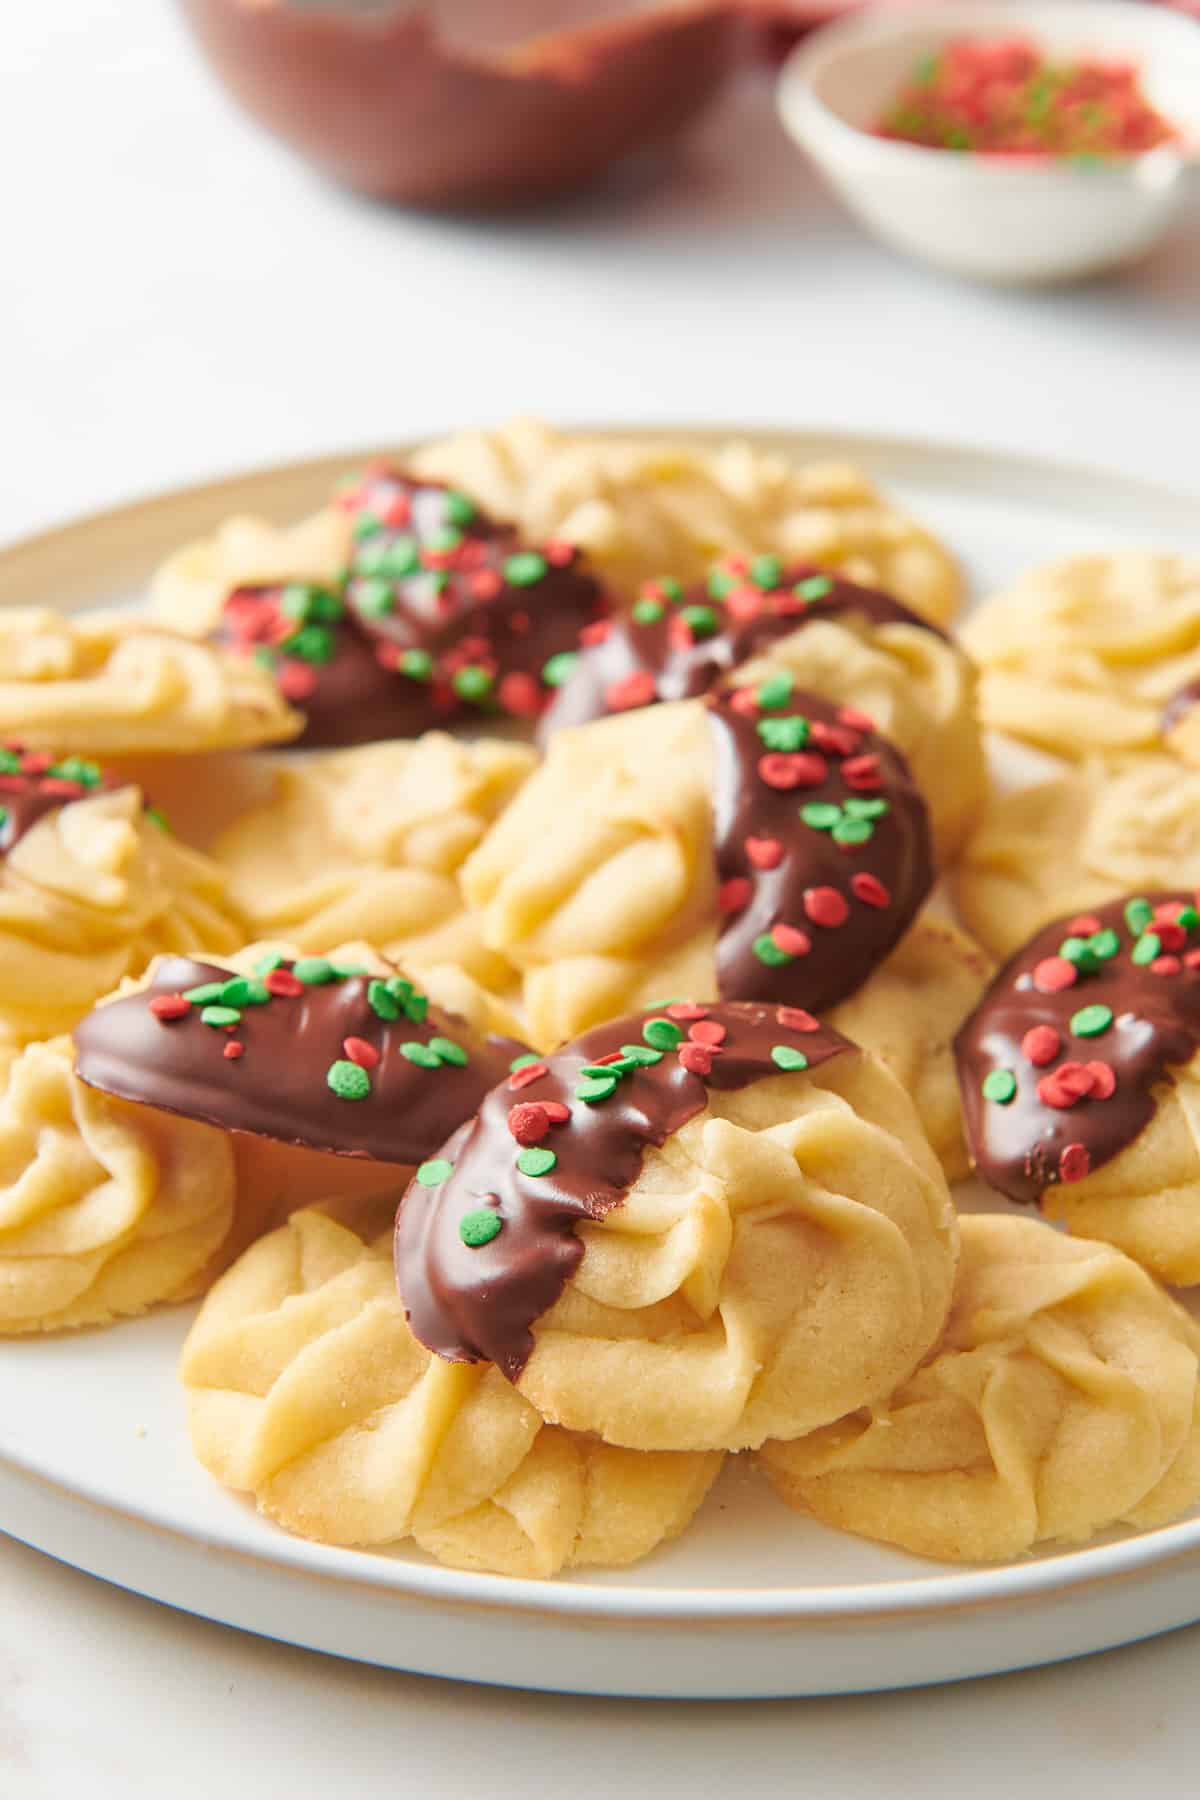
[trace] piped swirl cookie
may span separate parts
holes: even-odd
[[[1200,1281],[1200,913],[1190,892],[1142,894],[1046,927],[1004,967],[958,1035],[956,1047],[969,1152],[983,1179],[1013,1200],[1037,1204],[1075,1232],[1116,1244],[1164,1279],[1184,1283]]]
[[[735,1449],[800,1434],[892,1391],[930,1348],[945,1323],[957,1251],[957,1227],[949,1192],[906,1096],[883,1066],[803,1011],[784,1006],[678,1003],[606,1025],[544,1060],[526,1060],[417,1176],[400,1209],[396,1230],[396,1280],[416,1337],[453,1362],[492,1361],[547,1420],[626,1447],[649,1450]]]
[[[823,572],[810,564],[785,566],[777,556],[726,559],[693,589],[667,578],[646,583],[631,611],[586,629],[571,673],[542,719],[539,732],[543,744],[556,730],[660,702],[701,697],[733,674],[740,685],[757,685],[781,674],[829,700],[855,704],[905,755],[929,805],[941,861],[952,858],[979,817],[987,787],[974,701],[974,671],[966,655],[934,626],[888,594]]]
[[[543,764],[462,869],[463,889],[490,946],[523,971],[527,1022],[535,1043],[552,1045],[663,992],[726,998],[773,998],[820,1011],[855,991],[901,937],[931,888],[933,868],[927,810],[901,754],[858,713],[798,689],[782,674],[699,701],[664,704],[556,734]]]
[[[1197,1401],[1200,1329],[1132,1260],[1108,1246],[1066,1238],[1037,1221],[998,1216],[967,1216],[961,1220],[962,1256],[948,1327],[935,1355],[886,1402],[792,1443],[767,1443],[757,1457],[779,1495],[789,1504],[836,1527],[938,1560],[985,1563],[1015,1558],[1044,1542],[1077,1543],[1116,1523],[1151,1529],[1177,1516],[1200,1498],[1200,1408]]]
[[[194,1453],[218,1482],[254,1495],[260,1511],[290,1531],[324,1543],[376,1547],[408,1540],[450,1566],[542,1579],[580,1565],[627,1566],[686,1528],[721,1467],[720,1454],[639,1454],[544,1425],[536,1411],[493,1369],[445,1363],[417,1344],[406,1326],[387,1253],[324,1216],[305,1211],[252,1247],[212,1290],[188,1337],[181,1366]]]

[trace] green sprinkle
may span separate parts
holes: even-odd
[[[789,673],[781,672],[770,676],[761,683],[756,692],[756,700],[759,707],[768,710],[781,708],[790,702],[795,686],[793,677]]]
[[[336,979],[344,980],[367,975],[369,971],[365,965],[336,963],[332,965]]]
[[[212,1004],[203,1007],[200,1013],[201,1022],[211,1027],[219,1028],[240,1023],[242,1015],[238,1009],[226,1005]]]
[[[657,623],[664,617],[665,607],[659,601],[650,599],[638,600],[632,610],[632,618],[636,623],[645,625]]]
[[[843,809],[835,803],[823,802],[808,802],[801,807],[800,816],[803,822],[811,828],[820,831],[830,831],[842,821]]]
[[[305,625],[282,645],[283,651],[310,663],[324,665],[331,661],[335,652],[335,642],[333,634],[326,625]]]
[[[664,1052],[649,1046],[633,1044],[627,1044],[620,1046],[623,1060],[635,1066],[646,1067],[655,1065],[663,1060]]]
[[[356,540],[360,541],[377,533],[383,529],[383,521],[376,515],[368,511],[364,511],[356,518],[353,529],[353,534]]]
[[[380,548],[375,556],[376,568],[372,571],[392,578],[402,580],[418,574],[421,568],[420,551],[414,538],[405,535],[397,537]]]
[[[578,1074],[585,1079],[605,1079],[611,1076],[619,1079],[633,1068],[633,1064],[625,1058],[619,1058],[611,1063],[583,1065]]]
[[[603,1078],[597,1077],[581,1080],[574,1089],[575,1099],[588,1104],[595,1104],[609,1098],[617,1087],[618,1077],[607,1073]]]
[[[287,617],[303,622],[308,622],[312,616],[312,601],[315,590],[306,584],[290,583],[284,587],[279,600],[280,609]]]
[[[780,948],[769,934],[762,934],[754,942],[752,947],[754,954],[760,961],[768,966],[782,966],[794,960],[790,953]]]
[[[930,54],[920,59],[913,73],[913,80],[922,85],[931,85],[936,79],[940,65],[940,57],[935,54]]]
[[[716,569],[711,571],[707,579],[707,590],[711,598],[718,601],[723,601],[736,586],[736,579],[725,570]]]
[[[0,806],[0,830],[4,829],[8,825],[9,819],[9,809],[5,806]]]
[[[442,1036],[434,1036],[429,1041],[429,1048],[435,1051],[441,1062],[461,1067],[468,1065],[469,1059],[467,1051],[454,1041]]]
[[[338,1098],[349,1101],[359,1101],[367,1098],[371,1092],[371,1083],[367,1071],[351,1061],[339,1059],[332,1063],[327,1072],[327,1085]]]
[[[434,667],[433,656],[423,649],[410,649],[404,653],[399,663],[400,670],[405,676],[422,683],[427,682],[431,679]]]
[[[1107,961],[1120,952],[1121,940],[1116,931],[1110,928],[1106,928],[1091,935],[1087,941],[1089,948],[1094,956],[1103,961]]]
[[[682,1042],[685,1034],[678,1024],[666,1018],[655,1018],[646,1022],[643,1028],[643,1037],[646,1043],[653,1048],[663,1051],[670,1051]]]
[[[1017,1082],[1015,1077],[1010,1071],[997,1069],[990,1072],[984,1079],[981,1085],[981,1090],[984,1097],[1003,1105],[1009,1104],[1017,1094]]]
[[[532,551],[518,553],[507,558],[503,566],[504,579],[512,585],[520,587],[532,586],[544,579],[548,572],[548,564],[542,554]]]
[[[452,523],[430,532],[426,547],[437,553],[451,553],[460,547],[463,541],[463,533]]]
[[[210,1002],[217,1002],[224,992],[225,981],[216,982],[209,982],[185,991],[182,997],[189,1001],[191,1005],[204,1005]]]
[[[167,819],[161,810],[151,805],[144,808],[144,818],[164,834],[171,835],[171,828]]]
[[[243,976],[237,976],[223,985],[221,996],[221,1004],[237,1008],[269,1004],[271,995],[261,980]]]
[[[533,1066],[541,1062],[542,1058],[535,1053],[527,1053],[516,1057],[509,1064],[510,1072],[516,1072],[520,1069]]]
[[[680,601],[683,596],[683,589],[680,581],[672,577],[660,577],[656,584],[663,594],[671,601]]]
[[[542,668],[542,680],[548,686],[557,688],[563,685],[569,680],[575,669],[579,659],[578,652],[561,652],[549,658]]]
[[[379,577],[369,577],[359,581],[356,586],[354,596],[359,611],[371,618],[380,618],[394,611],[395,599],[390,582]]]
[[[539,1147],[529,1147],[521,1150],[516,1159],[518,1169],[528,1177],[540,1177],[548,1174],[556,1167],[558,1159],[556,1153],[550,1149]]]
[[[299,981],[306,985],[325,985],[337,979],[333,964],[324,958],[304,958],[294,962],[292,972]]]
[[[267,645],[260,645],[255,647],[253,659],[258,666],[269,671],[274,669],[276,662],[276,652]]]
[[[795,584],[792,591],[796,597],[809,601],[819,600],[828,596],[833,590],[834,582],[829,576],[819,575],[806,578]]]
[[[389,992],[401,1007],[405,1017],[414,1023],[423,1023],[427,1016],[429,1003],[428,996],[416,990],[411,983],[400,977],[391,977],[386,984]]]
[[[703,638],[713,635],[718,631],[720,624],[718,616],[711,607],[695,604],[682,607],[680,616],[686,623],[695,637]]]
[[[1154,961],[1161,953],[1161,942],[1157,934],[1147,931],[1140,936],[1135,944],[1131,953],[1131,960],[1135,965],[1144,966]]]
[[[399,1019],[402,1013],[401,1003],[389,991],[385,982],[375,978],[369,983],[367,993],[368,1003],[379,1018],[389,1022]]]
[[[494,1240],[502,1230],[503,1222],[497,1213],[489,1208],[478,1208],[464,1215],[459,1221],[458,1230],[461,1242],[469,1248],[480,1248]]]
[[[7,774],[15,774],[20,772],[20,758],[18,754],[6,749],[0,749],[0,773]]]
[[[872,820],[885,816],[890,812],[890,805],[886,800],[879,798],[848,797],[844,805],[845,814],[850,818]]]
[[[749,570],[749,576],[754,585],[765,591],[773,590],[780,585],[782,578],[782,564],[780,559],[773,555],[761,555],[752,560]]]
[[[785,752],[795,752],[801,750],[807,742],[810,734],[809,720],[799,715],[782,718],[770,718],[759,721],[757,731],[760,738],[770,750]]]
[[[345,608],[340,597],[326,589],[314,588],[311,591],[310,606],[310,617],[318,622],[331,623],[341,620],[344,616]]]
[[[479,702],[486,698],[494,686],[494,677],[485,669],[476,665],[469,665],[455,672],[451,684],[456,694],[461,698],[469,702]]]
[[[1200,924],[1200,912],[1194,906],[1186,906],[1177,914],[1177,922],[1190,934]]]
[[[445,505],[446,515],[451,524],[457,527],[464,527],[473,522],[476,516],[476,507],[472,500],[464,493],[458,490],[448,489],[445,494]]]
[[[874,827],[870,820],[847,817],[840,820],[832,827],[831,836],[834,842],[841,846],[855,847],[869,842],[874,834]]]
[[[267,952],[254,966],[254,973],[261,978],[275,971],[281,967],[284,961],[283,953],[275,952]]]
[[[436,1050],[429,1044],[419,1041],[407,1041],[399,1046],[400,1054],[407,1060],[415,1065],[425,1069],[433,1070],[441,1067],[441,1059]]]
[[[47,772],[50,776],[74,782],[89,788],[97,787],[102,779],[102,773],[98,765],[91,761],[77,756],[70,756],[51,765]]]
[[[1099,1036],[1106,1032],[1113,1023],[1113,1013],[1108,1006],[1101,1004],[1091,1004],[1080,1009],[1070,1018],[1070,1030],[1074,1036],[1087,1038]]]
[[[784,1071],[797,1071],[807,1069],[810,1061],[804,1053],[790,1046],[784,1045],[774,1045],[771,1050],[771,1058],[775,1065]]]
[[[1088,940],[1078,936],[1070,936],[1060,944],[1058,954],[1065,960],[1072,963],[1080,972],[1086,974],[1095,973],[1098,966],[1098,960],[1093,951]]]
[[[431,1188],[445,1181],[453,1172],[453,1165],[447,1160],[439,1158],[426,1161],[417,1167],[416,1180],[420,1185]]]

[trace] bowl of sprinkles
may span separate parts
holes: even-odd
[[[1147,252],[1169,227],[1200,162],[1200,25],[1179,13],[1122,0],[1064,0],[1044,5],[1018,0],[1014,4],[894,7],[853,17],[817,33],[792,54],[780,78],[780,111],[789,134],[810,154],[850,208],[876,236],[899,250],[969,277],[1012,284],[1076,279],[1128,263]]]

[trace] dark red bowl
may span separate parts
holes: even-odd
[[[460,48],[444,41],[428,14],[295,9],[277,0],[183,0],[184,9],[210,61],[234,97],[255,119],[336,179],[374,197],[433,207],[504,207],[542,200],[587,184],[620,158],[668,141],[709,103],[741,55],[744,23],[738,4],[673,4],[542,35],[514,48]]]

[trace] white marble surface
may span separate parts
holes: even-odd
[[[5,239],[0,259],[0,388],[8,437],[0,463],[0,539],[155,488],[250,464],[525,409],[563,418],[739,420],[916,432],[1089,459],[1198,488],[1195,399],[1200,390],[1200,210],[1151,263],[1107,286],[1037,296],[970,289],[902,264],[858,237],[781,141],[759,94],[739,95],[702,132],[669,180],[506,227],[397,217],[327,190],[230,112],[196,63],[172,12],[147,0],[50,1],[7,10],[0,111]],[[1194,1784],[1196,1631],[1060,1669],[905,1696],[709,1707],[586,1701],[456,1688],[335,1663],[173,1615],[0,1540],[0,1792],[6,1800],[159,1796],[273,1800],[350,1788],[363,1795],[681,1795],[735,1788],[742,1794],[1047,1796],[1071,1780],[1095,1800]]]

